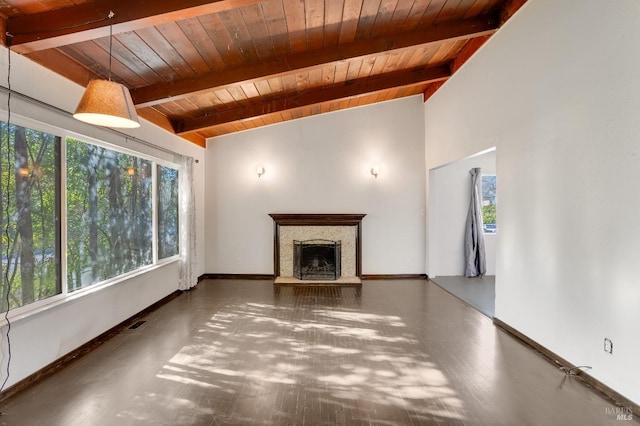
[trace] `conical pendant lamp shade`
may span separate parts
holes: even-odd
[[[116,128],[136,128],[140,126],[132,99],[128,88],[118,83],[107,80],[92,80],[87,87],[84,94],[79,103],[73,116],[78,120],[97,125]]]

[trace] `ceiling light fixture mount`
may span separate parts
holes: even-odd
[[[99,79],[90,81],[73,115],[78,120],[92,124],[101,126],[117,128],[136,128],[140,126],[135,108],[128,88],[122,84],[112,81],[112,46],[113,40],[112,21],[109,25],[109,69],[108,80]],[[111,10],[107,18],[110,20],[116,15]]]

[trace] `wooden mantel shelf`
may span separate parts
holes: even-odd
[[[361,223],[366,214],[304,214],[287,213],[283,214],[275,213],[268,214],[274,221],[274,274],[276,278],[280,276],[280,226],[356,226],[356,276],[361,279],[362,275],[361,243],[362,237]]]
[[[282,214],[272,213],[269,214],[277,225],[288,226],[358,226],[366,214]]]

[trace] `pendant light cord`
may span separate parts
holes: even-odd
[[[110,22],[109,27],[109,59],[108,80],[111,81],[112,79],[112,55],[113,33],[113,27],[112,20],[115,15],[113,11],[111,10],[108,15],[108,18]]]
[[[10,373],[10,367],[12,355],[10,334],[11,328],[11,323],[9,319],[11,284],[9,277],[9,262],[3,274],[3,280],[6,287],[6,310],[4,315],[4,319],[6,323],[6,331],[5,335],[7,343],[7,352],[6,375],[0,386],[0,393],[4,390],[5,386],[8,381]],[[7,85],[9,89],[7,100],[7,146],[10,141],[11,115],[11,44],[12,36],[7,33],[6,35],[8,58],[8,62]],[[10,200],[9,190],[5,191],[7,196],[6,204],[8,207]],[[9,231],[8,226],[5,229],[5,238],[9,241]],[[7,148],[7,164],[11,164],[9,150]],[[7,190],[10,185],[10,173],[7,173]],[[0,411],[0,415],[4,414]]]

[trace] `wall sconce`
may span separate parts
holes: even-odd
[[[261,178],[261,177],[265,172],[265,168],[262,166],[258,166],[256,170],[258,177]]]
[[[377,166],[373,166],[370,171],[373,176],[377,179],[377,178],[379,174],[379,167]]]

